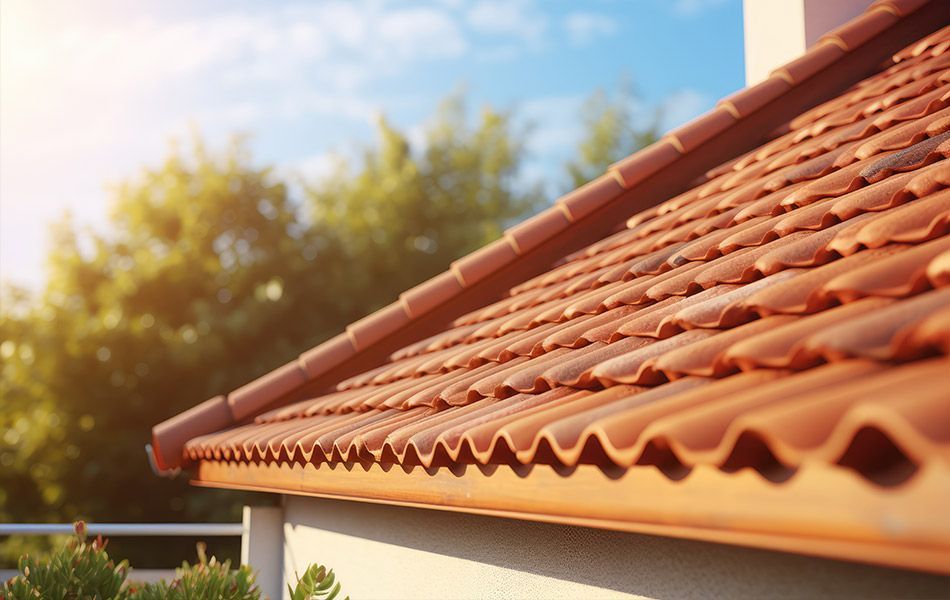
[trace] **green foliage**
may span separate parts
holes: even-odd
[[[127,560],[115,564],[105,549],[106,543],[100,536],[91,542],[87,542],[84,523],[78,521],[75,525],[76,534],[45,558],[39,559],[26,555],[21,557],[18,564],[19,575],[0,585],[0,600],[62,600],[81,599],[114,600],[189,600],[199,598],[219,600],[259,600],[263,595],[255,584],[255,573],[245,564],[232,570],[230,561],[219,562],[214,556],[208,558],[203,544],[198,545],[199,562],[194,566],[184,561],[171,582],[162,581],[139,585],[127,579],[130,569]],[[319,565],[311,565],[293,587],[287,586],[293,600],[333,600],[340,592],[341,586],[332,572]]]
[[[660,112],[653,114],[645,124],[636,122],[634,110],[637,104],[637,98],[631,85],[622,83],[616,96],[612,98],[603,90],[596,90],[584,104],[581,111],[582,122],[586,136],[579,144],[577,158],[567,163],[570,189],[574,189],[603,174],[611,164],[656,141],[660,136]]]
[[[0,354],[4,360],[0,392],[5,404],[0,419],[0,518],[9,521],[49,521],[75,515],[102,521],[237,519],[237,503],[190,489],[185,481],[166,482],[151,475],[142,450],[152,425],[206,397],[226,391],[284,361],[331,329],[331,323],[301,318],[318,304],[312,299],[319,280],[311,263],[301,256],[296,210],[283,184],[275,181],[269,170],[254,168],[239,144],[216,156],[197,143],[185,150],[174,148],[166,162],[117,187],[109,235],[78,230],[67,220],[57,226],[49,261],[48,282],[40,297],[30,300],[14,290],[6,294],[0,316]],[[126,557],[151,550],[130,540],[117,541],[128,546]],[[305,282],[306,289],[284,290],[284,282]]]
[[[301,578],[298,574],[296,586],[292,587],[288,584],[291,600],[334,600],[341,591],[341,584],[335,580],[335,576],[332,570],[327,571],[326,567],[316,564],[311,564]],[[348,595],[343,600],[349,600]]]
[[[0,398],[0,522],[54,522],[77,516],[98,521],[202,521],[237,520],[244,494],[191,488],[185,479],[170,481],[152,476],[142,451],[152,426],[208,397],[227,392],[289,360],[365,314],[395,299],[400,292],[444,270],[450,261],[496,238],[504,227],[536,210],[544,201],[538,187],[517,181],[525,155],[525,131],[516,126],[512,115],[487,108],[471,119],[461,96],[449,97],[429,124],[418,147],[382,118],[378,143],[321,181],[309,181],[298,200],[273,170],[255,164],[239,139],[219,153],[210,151],[199,141],[172,146],[167,159],[114,187],[110,221],[105,231],[80,230],[67,218],[55,226],[45,288],[35,295],[12,287],[3,288],[0,300]],[[594,97],[586,120],[592,137],[582,145],[574,178],[583,178],[631,150],[630,114]],[[137,563],[189,552],[193,540],[163,540],[161,545],[116,538],[110,550]],[[12,561],[28,547],[33,552],[51,548],[47,539],[11,537],[0,541],[0,562]]]
[[[519,192],[514,184],[524,155],[523,133],[514,127],[511,115],[485,108],[474,125],[467,123],[465,101],[458,95],[445,100],[425,132],[422,148],[413,148],[406,135],[381,118],[378,126],[379,146],[366,150],[357,165],[342,164],[327,178],[307,187],[307,205],[311,212],[315,235],[329,261],[324,271],[334,278],[323,295],[341,303],[340,312],[354,318],[394,300],[400,292],[446,269],[450,261],[497,238],[508,224],[540,208],[543,198],[538,186]]]
[[[77,534],[47,559],[42,560],[26,555],[20,558],[18,564],[19,574],[0,588],[0,597],[4,600],[62,600],[75,598],[124,599],[131,597],[124,584],[128,569],[127,562],[114,563],[105,550],[106,543],[99,537],[90,543],[86,539],[82,523],[76,523]]]
[[[147,584],[133,593],[130,600],[190,600],[196,598],[206,598],[218,600],[256,600],[261,598],[261,593],[255,584],[255,575],[249,567],[243,565],[232,571],[230,561],[218,562],[215,557],[207,558],[203,546],[198,544],[199,564],[193,565],[183,561],[181,568],[176,569],[176,577],[170,582],[161,581],[153,584]]]

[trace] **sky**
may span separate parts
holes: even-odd
[[[743,84],[741,0],[561,0],[321,1],[290,0],[265,3],[216,0],[87,1],[3,0],[0,4],[0,281],[37,289],[43,284],[49,225],[69,211],[77,224],[104,229],[108,219],[111,187],[164,158],[172,138],[185,139],[196,129],[211,146],[222,146],[233,133],[247,134],[256,163],[273,165],[285,176],[315,179],[326,173],[336,152],[345,156],[374,141],[375,122],[381,114],[417,141],[441,98],[463,89],[473,110],[485,105],[511,110],[532,129],[524,178],[546,180],[551,196],[564,188],[563,166],[583,134],[579,121],[579,106],[597,88],[615,92],[623,79],[631,80],[639,95],[643,115],[663,104],[665,128],[673,127],[697,115]]]

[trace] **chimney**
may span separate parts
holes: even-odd
[[[825,33],[864,12],[873,0],[743,0],[746,85],[752,85],[765,79],[771,71],[801,55]]]

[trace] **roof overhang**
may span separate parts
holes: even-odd
[[[876,486],[849,469],[815,464],[798,469],[791,480],[776,484],[752,470],[730,473],[706,466],[695,467],[687,476],[675,481],[655,467],[638,467],[609,473],[594,465],[579,465],[566,471],[545,464],[522,467],[470,465],[435,469],[375,463],[352,464],[255,464],[202,461],[195,474],[194,485],[342,499],[492,515],[750,546],[950,574],[950,519],[933,520],[931,516],[945,511],[944,501],[950,497],[950,465],[934,464],[916,475],[912,484],[885,495]],[[885,523],[885,528],[867,528],[868,523]]]

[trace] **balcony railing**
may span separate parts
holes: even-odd
[[[87,534],[91,536],[118,537],[140,536],[145,537],[241,537],[244,532],[244,524],[240,523],[86,523]],[[0,523],[0,536],[23,535],[36,535],[40,536],[70,534],[74,533],[74,524],[20,523]],[[142,582],[154,582],[162,579],[169,580],[175,576],[174,569],[134,569],[130,575],[131,579]],[[18,574],[15,570],[0,570],[0,581],[4,581]]]
[[[89,535],[101,535],[110,537],[135,536],[219,537],[237,537],[242,535],[243,529],[242,523],[112,523],[86,523],[86,530]],[[72,534],[74,530],[74,524],[54,524],[38,523],[20,524],[0,523],[0,536],[23,535],[49,535]]]

